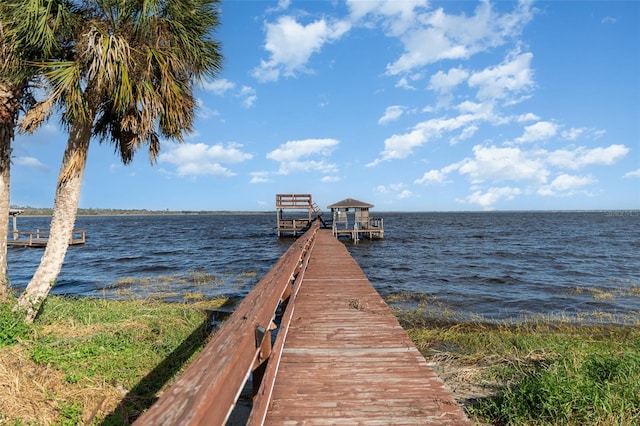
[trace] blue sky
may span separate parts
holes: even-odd
[[[321,208],[348,197],[372,203],[378,211],[571,210],[640,209],[640,1],[599,1],[495,2],[403,0],[309,1],[226,0],[221,3],[221,26],[214,36],[223,43],[224,69],[214,80],[203,82],[196,90],[200,105],[194,133],[187,136],[183,145],[164,140],[157,164],[151,165],[145,151],[140,151],[131,165],[123,166],[110,145],[92,141],[79,207],[163,210],[273,210],[276,193],[310,193]],[[67,136],[54,118],[33,135],[17,135],[14,143],[11,190],[11,205],[52,207],[57,176]]]

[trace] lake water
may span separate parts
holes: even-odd
[[[640,211],[611,211],[607,212],[502,212],[480,213],[374,213],[385,220],[385,239],[376,241],[361,240],[359,244],[345,243],[376,289],[392,303],[420,307],[434,314],[493,320],[509,320],[532,316],[572,318],[622,323],[640,313]],[[146,297],[148,293],[162,291],[170,301],[199,295],[242,298],[274,264],[290,245],[292,239],[278,239],[275,230],[276,212],[261,214],[217,215],[117,216],[78,217],[75,228],[87,230],[86,245],[70,247],[53,293],[95,297],[119,298]],[[43,249],[8,247],[9,276],[12,287],[19,291],[27,284],[39,262]],[[49,228],[49,217],[18,217],[18,228],[23,232]]]

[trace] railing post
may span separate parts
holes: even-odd
[[[17,223],[17,219],[16,215],[13,215],[13,235],[14,241],[18,240],[18,234]]]
[[[252,377],[253,378],[252,382],[253,396],[257,394],[261,384],[271,352],[272,347],[271,342],[271,325],[267,328],[257,324],[255,329],[256,343],[256,349],[259,349],[253,368]]]

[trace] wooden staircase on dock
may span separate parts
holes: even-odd
[[[322,217],[323,213],[322,211],[317,204],[317,203],[313,202],[312,207],[317,219],[320,220],[323,229],[331,229],[332,225],[332,221],[327,221]]]

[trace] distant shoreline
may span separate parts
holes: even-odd
[[[87,209],[79,208],[76,216],[159,216],[192,215],[250,215],[269,214],[274,213],[271,211],[186,211],[162,211],[125,209],[121,210],[117,209]],[[48,208],[12,207],[12,210],[22,210],[19,216],[42,217],[52,216],[52,209]]]
[[[252,215],[273,214],[277,210],[275,209],[262,211],[226,210],[162,210],[128,209],[86,208],[79,208],[77,212],[77,216],[166,216],[189,215]],[[503,210],[481,211],[466,211],[466,210],[454,211],[375,211],[375,215],[388,214],[419,213],[440,214],[460,213],[485,214],[535,213],[601,213],[608,217],[617,216],[623,216],[636,217],[640,216],[640,209],[605,209],[583,210],[555,210]],[[10,210],[22,210],[19,216],[42,217],[52,216],[52,208],[18,207],[12,206]]]

